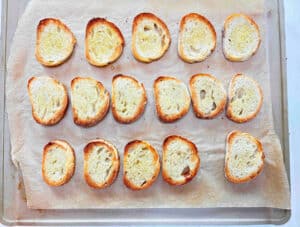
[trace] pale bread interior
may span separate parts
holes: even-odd
[[[129,150],[127,154],[127,158],[125,164],[125,171],[127,172],[126,176],[129,181],[133,184],[138,187],[141,187],[149,181],[151,181],[157,170],[156,171],[155,160],[153,154],[149,148],[145,144],[141,143],[129,148]]]
[[[169,79],[167,80],[163,80],[158,82],[156,86],[159,92],[158,98],[158,102],[160,106],[163,113],[167,115],[174,115],[182,113],[185,109],[189,107],[190,103],[190,97],[187,88],[184,83],[174,80]]]
[[[92,150],[88,157],[87,161],[88,169],[88,173],[92,180],[97,183],[101,183],[106,182],[114,170],[113,167],[113,156],[112,151],[109,150],[106,146],[102,145],[92,146]]]
[[[105,89],[103,89],[99,88],[96,80],[87,78],[82,78],[78,80],[77,80],[72,88],[71,97],[72,103],[72,107],[76,110],[77,114],[80,119],[91,119],[96,117],[99,113],[106,105],[107,102],[109,98],[107,93]]]
[[[31,100],[33,107],[34,114],[40,119],[47,121],[54,118],[59,111],[64,107],[63,101],[66,97],[66,92],[62,84],[58,84],[55,80],[50,77],[44,76],[39,77],[34,77],[29,84],[29,92],[31,96]]]
[[[87,48],[91,59],[96,62],[100,64],[106,64],[116,59],[114,58],[119,56],[114,56],[117,50],[116,49],[120,47],[122,44],[122,40],[118,32],[117,32],[112,28],[108,25],[98,23],[100,24],[94,25],[93,26],[91,32],[87,36]]]
[[[186,177],[186,175],[189,175],[190,171],[195,169],[197,166],[198,159],[194,157],[194,155],[193,151],[187,143],[182,140],[178,139],[169,142],[165,151],[164,152],[164,170],[167,174],[169,176],[174,180],[177,181],[184,181]]]
[[[144,95],[145,95],[143,87],[140,85],[136,85],[131,79],[119,77],[113,81],[113,95],[115,96],[114,103],[115,108],[118,115],[123,118],[128,118],[133,116],[138,112],[141,107],[141,105],[144,100]]]
[[[245,60],[249,58],[256,50],[260,42],[260,36],[259,32],[254,24],[250,23],[249,19],[248,19],[243,16],[235,16],[227,25],[225,29],[225,33],[223,41],[225,55],[231,57],[236,58],[241,60]]]
[[[135,38],[135,42],[134,44],[136,48],[136,51],[140,57],[147,59],[156,59],[160,57],[165,51],[167,49],[169,45],[170,39],[167,32],[161,25],[161,24],[153,20],[146,18],[145,18],[138,22],[137,27],[136,27],[134,32]]]
[[[258,111],[262,97],[260,91],[260,90],[256,82],[252,79],[246,76],[237,76],[233,81],[229,92],[233,93],[232,98],[231,96],[230,104],[232,115],[237,117],[238,118],[246,118],[254,114]]]
[[[198,111],[200,111],[206,115],[208,115],[212,112],[216,110],[216,108],[224,102],[225,95],[225,91],[222,85],[208,76],[200,76],[196,78],[198,79],[193,80],[192,88],[193,90],[196,94],[196,104],[197,102]]]
[[[46,153],[44,165],[45,172],[44,173],[47,178],[51,181],[56,182],[60,182],[65,177],[68,172],[69,167],[69,163],[71,163],[73,159],[73,154],[72,152],[67,150],[67,151],[60,147],[55,145],[52,145],[49,151]]]
[[[188,19],[184,25],[181,32],[180,36],[180,40],[179,44],[180,44],[182,48],[183,55],[182,57],[186,58],[192,61],[201,61],[208,57],[215,46],[215,38],[214,34],[208,25],[202,21],[194,19]]]
[[[256,143],[247,136],[243,134],[238,134],[231,140],[232,144],[229,149],[226,153],[226,160],[228,156],[229,158],[227,162],[228,169],[230,173],[234,178],[241,179],[248,177],[257,172],[263,164],[262,152],[259,152],[259,148],[258,148]]]
[[[49,22],[43,29],[40,34],[39,39],[39,46],[37,47],[40,54],[40,56],[43,60],[44,61],[50,63],[56,63],[60,62],[64,60],[69,56],[73,49],[73,36],[71,32],[68,32],[63,28],[59,25],[53,22]]]

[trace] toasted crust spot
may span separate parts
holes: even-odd
[[[81,126],[89,127],[94,125],[101,121],[105,116],[109,110],[110,100],[108,91],[104,87],[101,82],[89,77],[75,77],[71,82],[71,97],[73,117],[74,123]]]
[[[146,141],[135,140],[128,143],[125,147],[124,156],[123,179],[125,185],[129,188],[133,190],[140,190],[145,189],[151,186],[158,176],[160,169],[159,153]]]
[[[143,84],[138,81],[134,78],[130,76],[120,74],[113,77],[112,83],[112,112],[114,117],[118,122],[123,123],[130,123],[135,121],[143,114],[147,101],[147,97],[145,89]]]
[[[59,20],[54,18],[47,18],[40,21],[37,27],[37,34],[35,54],[36,58],[42,65],[50,67],[59,65],[63,63],[70,57],[72,53],[76,43],[76,39],[74,35],[68,27],[63,23]]]
[[[181,19],[179,31],[178,49],[178,53],[181,59],[189,63],[193,63],[203,61],[213,52],[216,46],[216,33],[214,28],[210,21],[202,15],[195,13],[191,13],[186,15]]]
[[[120,165],[119,155],[117,149],[113,145],[108,142],[104,140],[97,139],[89,142],[84,149],[84,176],[86,183],[90,186],[94,188],[101,189],[110,186],[115,180],[118,174]]]
[[[187,88],[185,84],[181,81],[173,77],[161,76],[155,80],[154,85],[154,93],[156,105],[156,109],[158,116],[162,121],[167,122],[173,122],[183,117],[188,112],[190,105],[191,99]]]
[[[172,185],[182,185],[187,183],[191,181],[196,175],[200,166],[200,159],[198,155],[198,150],[194,143],[185,138],[175,135],[167,137],[164,141],[163,146],[163,166],[162,173],[163,179],[167,182]]]
[[[74,173],[75,169],[75,154],[73,149],[66,141],[60,140],[54,140],[46,144],[43,151],[42,168],[42,173],[43,179],[48,185],[53,186],[60,186],[68,182],[72,177]]]
[[[32,108],[32,115],[35,121],[40,124],[47,126],[54,125],[58,123],[64,116],[68,106],[68,97],[66,87],[62,83],[55,79],[51,77],[47,76],[42,76],[38,77],[32,76],[28,81],[27,88]]]
[[[245,61],[249,59],[253,55],[257,52],[261,42],[261,38],[259,28],[253,19],[248,16],[244,14],[233,14],[228,16],[224,23],[223,40],[223,52],[226,58],[231,61]]]
[[[138,60],[142,62],[148,63],[157,60],[163,56],[169,47],[171,42],[171,37],[168,28],[164,22],[158,17],[151,13],[141,13],[135,17],[133,21],[132,32],[132,45],[131,45],[133,56]]]
[[[233,131],[227,135],[225,162],[225,176],[230,182],[237,183],[242,183],[247,182],[257,177],[262,170],[264,165],[264,158],[265,158],[262,145],[260,141],[251,135],[247,133],[243,133],[239,131]]]
[[[211,75],[207,74],[194,74],[190,79],[189,85],[191,94],[193,107],[195,115],[200,118],[204,118],[209,119],[216,117],[218,114],[224,110],[226,103],[226,92],[221,82],[216,78]]]
[[[229,87],[229,103],[227,109],[227,117],[233,121],[239,123],[243,123],[251,120],[256,117],[260,110],[263,102],[263,93],[261,88],[259,84],[253,79],[249,77],[242,74],[236,74],[231,80]]]
[[[88,23],[86,28],[85,43],[85,53],[87,61],[92,65],[102,67],[107,65],[117,60],[121,56],[125,42],[122,34],[119,28],[113,23],[103,18],[92,18]]]

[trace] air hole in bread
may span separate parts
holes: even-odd
[[[212,110],[213,112],[216,108],[217,107],[215,102],[213,102],[212,107],[211,111]]]
[[[203,99],[204,99],[206,95],[206,91],[205,90],[201,90],[200,93],[200,98]]]
[[[245,91],[243,88],[240,88],[235,92],[237,96],[239,99],[242,98],[243,95],[244,97]]]
[[[182,176],[186,176],[190,175],[190,167],[188,166],[186,166],[183,170],[181,174]]]
[[[243,109],[241,109],[241,112],[240,110],[239,115],[242,115],[243,113]]]
[[[146,184],[147,182],[145,179],[140,186],[142,186]]]
[[[144,26],[144,31],[147,32],[145,31],[150,31],[152,29],[148,26]]]
[[[199,52],[200,50],[200,48],[196,48],[192,45],[190,45],[190,49],[194,52]]]
[[[236,160],[238,156],[236,154],[234,157],[235,161]]]
[[[57,32],[60,33],[61,31],[61,29],[58,25],[57,30]]]

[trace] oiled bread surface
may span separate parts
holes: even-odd
[[[66,87],[62,83],[55,79],[51,77],[47,76],[38,76],[40,77],[32,76],[28,81],[27,88],[32,108],[32,115],[36,122],[43,125],[48,125],[46,126],[57,124],[64,116],[68,106],[68,97]]]
[[[156,179],[158,175],[160,170],[160,166],[159,155],[155,148],[145,141],[135,140],[128,143],[125,147],[124,155],[123,178],[124,184],[129,188],[133,190],[140,190],[145,189],[151,186]]]
[[[84,177],[88,185],[94,188],[102,189],[109,186],[113,183],[117,176],[119,171],[120,162],[118,152],[116,148],[110,143],[104,140],[98,139],[89,142],[84,149]]]
[[[236,183],[242,183],[247,182],[253,179],[259,175],[263,168],[265,158],[262,145],[260,141],[248,133],[244,133],[239,131],[233,131],[228,134],[226,144],[225,167],[225,175],[227,179],[231,182]]]
[[[172,185],[182,185],[187,183],[193,179],[196,175],[200,166],[200,159],[197,148],[195,144],[189,140],[180,136],[174,135],[168,137],[164,140],[163,147],[162,176],[165,181]]]
[[[169,47],[171,42],[171,39],[168,27],[162,20],[155,15],[151,13],[141,13],[135,17],[133,21],[132,32],[132,41],[131,46],[133,55],[137,60],[148,63],[157,60],[163,56]]]
[[[53,140],[48,143],[44,148],[43,152],[42,169],[42,173],[43,179],[48,185],[53,186],[60,186],[66,183],[70,180],[74,173],[75,169],[75,154],[73,149],[66,141],[60,140]]]
[[[70,29],[64,23],[57,19],[53,18],[45,18],[38,23],[37,30],[37,36],[35,54],[36,58],[42,65],[52,67],[50,66],[55,66],[59,65],[63,63],[70,57],[72,53],[76,43],[76,39],[74,35]]]

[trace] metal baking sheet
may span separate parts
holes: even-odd
[[[125,209],[121,210],[117,209],[95,210],[34,210],[26,209],[26,199],[20,176],[10,159],[10,142],[7,121],[7,116],[5,116],[4,96],[5,92],[6,61],[8,57],[12,38],[17,25],[18,19],[21,15],[28,1],[29,0],[4,0],[2,10],[2,47],[1,70],[2,75],[0,84],[2,89],[0,106],[1,110],[1,137],[0,141],[3,149],[0,158],[0,162],[2,170],[0,178],[1,190],[0,188],[1,204],[0,211],[2,223],[8,225],[67,225],[84,224],[88,225],[95,224],[170,224],[174,223],[179,224],[187,223],[192,224],[258,224],[269,223],[280,224],[286,222],[290,216],[290,211],[286,210],[267,208],[212,208],[206,209],[202,208],[196,209]],[[267,1],[267,26],[269,42],[268,52],[270,61],[270,72],[272,76],[271,90],[275,128],[283,147],[285,164],[289,176],[289,160],[288,137],[286,89],[285,54],[284,46],[283,9],[282,2],[278,0]]]

